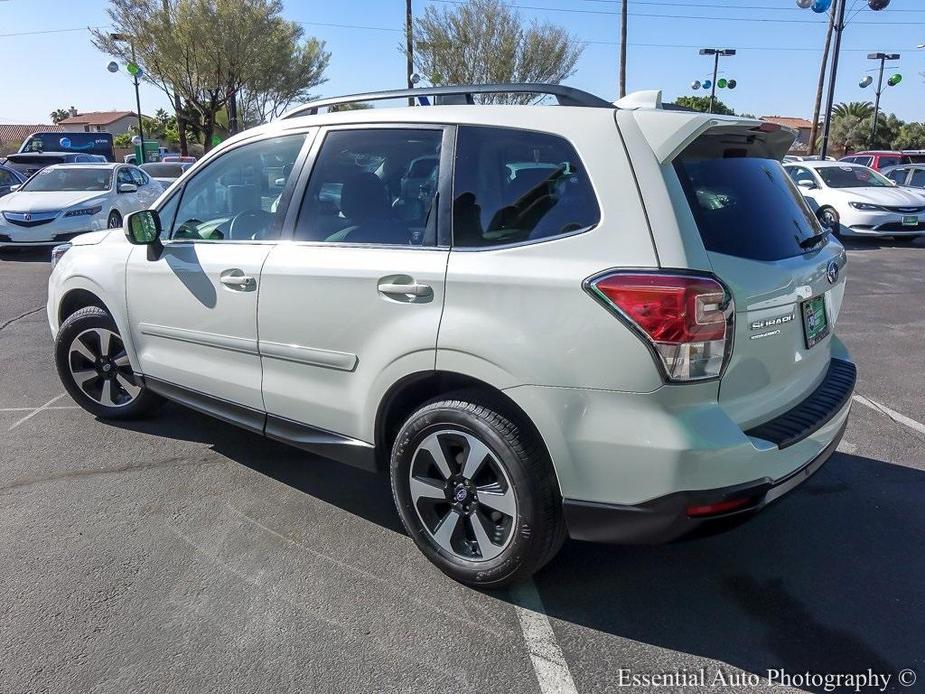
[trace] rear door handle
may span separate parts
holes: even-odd
[[[378,291],[382,294],[394,297],[413,297],[417,299],[427,299],[433,297],[433,288],[429,285],[413,281],[409,283],[401,283],[387,280],[379,281],[378,287]]]
[[[254,277],[244,274],[242,270],[236,268],[227,270],[221,273],[220,281],[223,285],[236,290],[246,291],[255,288],[257,283]]]

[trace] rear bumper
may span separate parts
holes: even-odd
[[[847,424],[845,419],[830,443],[817,456],[779,480],[764,478],[733,486],[715,489],[677,492],[637,505],[613,505],[565,499],[563,504],[569,535],[572,539],[596,542],[631,544],[661,543],[676,539],[717,521],[746,516],[754,513],[798,486],[818,470],[834,453],[842,437]],[[701,517],[691,517],[687,511],[692,508],[748,498],[747,505],[730,512]]]

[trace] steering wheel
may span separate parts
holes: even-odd
[[[231,240],[256,240],[263,239],[267,231],[275,221],[275,215],[259,208],[242,212],[234,216],[229,225],[227,237]]]

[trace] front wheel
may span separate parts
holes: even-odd
[[[110,212],[107,222],[107,229],[114,229],[121,228],[123,224],[122,216],[116,209]]]
[[[62,323],[55,341],[55,357],[58,374],[65,388],[79,406],[98,417],[105,419],[126,419],[139,417],[149,413],[162,403],[161,398],[146,388],[134,374],[117,327],[109,313],[99,307],[91,306],[76,311]]]
[[[482,404],[480,397],[445,399],[425,405],[404,423],[393,446],[390,469],[393,495],[404,526],[420,550],[443,572],[464,584],[497,589],[531,576],[559,551],[566,534],[561,499],[553,467],[542,445],[533,434],[504,414],[502,406]]]
[[[817,217],[822,225],[826,228],[830,230],[832,234],[838,236],[840,233],[840,215],[833,207],[827,206],[823,206],[817,212]]]

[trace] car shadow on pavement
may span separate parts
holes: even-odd
[[[606,633],[665,648],[715,659],[762,676],[779,667],[791,673],[852,673],[857,672],[894,673],[909,667],[925,678],[925,589],[925,472],[867,458],[838,453],[801,488],[743,524],[724,533],[654,547],[618,547],[572,542],[535,579],[548,614],[552,617]]]
[[[392,531],[405,534],[394,506],[388,475],[375,474],[345,465],[272,440],[168,402],[153,418],[119,422],[110,420],[106,423],[141,433],[207,444],[214,451],[241,465]]]
[[[45,247],[43,248],[36,248],[28,249],[12,248],[0,249],[0,263],[8,261],[44,263],[49,263],[51,258],[51,248]]]

